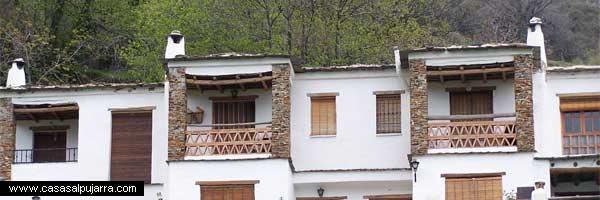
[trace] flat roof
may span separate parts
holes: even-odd
[[[163,87],[165,83],[159,82],[154,83],[100,83],[78,84],[54,85],[27,85],[19,87],[0,87],[0,91],[13,92],[37,91],[60,90],[67,90],[90,89],[113,88],[117,89],[124,88],[151,87],[149,88],[156,87]]]
[[[390,64],[352,64],[352,65],[330,66],[308,67],[299,67],[294,69],[296,73],[311,72],[328,72],[349,71],[362,71],[381,70],[394,69],[396,65]]]
[[[207,60],[228,59],[232,59],[255,58],[290,58],[290,56],[285,54],[256,54],[244,53],[228,52],[226,53],[209,54],[203,55],[179,55],[174,58],[168,59],[164,59],[167,61],[180,61],[201,60]]]

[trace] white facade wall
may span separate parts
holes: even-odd
[[[384,181],[356,182],[330,183],[316,184],[296,184],[295,189],[296,197],[318,197],[317,189],[322,188],[324,189],[324,197],[341,196],[347,196],[347,200],[363,200],[365,195],[376,195],[399,194],[412,194],[412,185],[410,180],[400,182]]]
[[[393,70],[379,71],[325,72],[298,73],[294,76],[291,97],[291,153],[296,170],[333,169],[389,168],[408,168],[406,155],[410,152],[409,114],[408,93],[402,95],[402,133],[382,135],[376,135],[376,97],[373,93],[374,91],[407,90],[407,84]],[[336,97],[336,136],[310,137],[311,120],[310,116],[311,108],[309,93],[322,93],[324,92],[336,92],[340,94]]]
[[[450,105],[449,92],[446,91],[446,88],[464,87],[482,87],[493,86],[497,87],[493,91],[493,113],[515,113],[514,84],[514,79],[509,79],[505,81],[501,80],[491,80],[486,82],[480,81],[471,81],[468,83],[464,83],[461,81],[448,81],[443,83],[437,82],[428,82],[428,102],[429,104],[428,115],[450,115]],[[506,118],[500,118],[496,120],[506,120]]]
[[[417,181],[413,183],[413,200],[445,200],[445,178],[441,177],[441,174],[446,174],[457,173],[461,174],[468,173],[489,173],[504,172],[507,174],[502,177],[502,189],[506,192],[514,191],[516,193],[517,187],[532,187],[535,181],[541,179],[548,183],[550,182],[549,165],[548,161],[542,161],[534,160],[534,153],[485,153],[481,154],[444,154],[420,156],[414,157],[420,162],[417,174]],[[546,190],[549,196],[551,190]]]
[[[568,73],[549,73],[545,76],[547,77],[544,99],[534,99],[534,103],[537,101],[543,101],[544,107],[542,112],[537,112],[538,115],[543,115],[543,121],[535,121],[541,126],[543,126],[544,130],[543,135],[538,136],[536,133],[536,139],[541,143],[543,148],[539,150],[539,155],[544,157],[553,156],[562,156],[562,141],[561,132],[562,128],[561,113],[559,108],[560,104],[558,94],[581,93],[600,92],[600,88],[598,85],[600,78],[600,73],[587,71],[588,72]]]
[[[249,180],[257,180],[260,182],[255,185],[255,199],[260,200],[294,200],[294,188],[292,184],[292,173],[289,163],[287,159],[260,159],[258,160],[229,160],[207,161],[188,161],[170,162],[168,170],[169,176],[168,185],[166,185],[166,191],[169,196],[164,199],[183,200],[196,200],[200,199],[200,187],[195,183],[198,181],[226,181]]]
[[[158,185],[146,185],[149,191],[161,186],[167,179],[167,133],[167,108],[163,96],[163,88],[155,88],[150,90],[145,88],[115,90],[106,88],[81,91],[40,91],[24,95],[22,94],[13,95],[13,103],[18,104],[69,102],[76,102],[79,107],[79,120],[67,120],[63,122],[55,121],[42,121],[38,123],[30,121],[17,121],[17,138],[16,144],[17,148],[31,148],[31,132],[28,127],[33,124],[37,125],[46,124],[69,124],[70,128],[67,139],[68,147],[78,147],[78,161],[66,163],[45,163],[13,164],[12,173],[12,180],[45,181],[63,180],[68,181],[106,181],[110,179],[111,127],[112,122],[110,109],[118,108],[155,107],[153,111],[152,154],[152,183]],[[136,199],[155,199],[156,194],[150,196]]]

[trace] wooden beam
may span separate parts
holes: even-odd
[[[52,112],[71,111],[78,111],[80,107],[76,106],[65,106],[63,107],[59,107],[39,108],[16,108],[14,109],[14,113],[47,113]]]
[[[259,183],[259,180],[237,180],[235,181],[196,181],[195,184],[201,186],[222,186],[241,185],[254,185]]]
[[[130,113],[151,112],[157,108],[154,106],[146,106],[144,107],[139,107],[121,108],[110,108],[107,110],[113,113]]]
[[[483,82],[486,83],[487,83],[487,73],[484,72],[483,75]],[[482,66],[482,70],[485,70],[487,68],[484,66]]]
[[[555,175],[553,174],[558,174],[583,173],[600,173],[600,167],[579,167],[575,168],[554,168],[550,169],[550,174]]]
[[[227,96],[209,97],[208,99],[212,101],[249,101],[253,101],[258,98],[258,95],[247,95],[245,96],[237,96],[235,97]]]
[[[59,125],[55,126],[40,126],[30,127],[30,131],[31,130],[34,132],[47,132],[60,131],[64,131],[70,128],[70,126],[66,125]]]
[[[26,113],[31,120],[33,120],[38,121],[36,117],[31,113]]]
[[[465,80],[465,74],[461,72],[465,71],[464,70],[464,67],[462,66],[460,66],[460,73],[461,71],[460,76],[461,80],[464,84]]]
[[[387,91],[375,91],[374,90],[373,95],[400,95],[405,93],[405,91],[403,90],[391,90]]]
[[[427,75],[432,76],[438,76],[442,75],[444,76],[457,75],[461,75],[461,79],[465,80],[464,79],[464,75],[477,74],[491,73],[502,72],[507,72],[514,71],[514,67],[498,68],[492,68],[472,69],[466,69],[466,70],[461,66],[459,70],[454,70],[434,71],[427,71]]]
[[[246,91],[246,87],[245,87],[244,83],[239,83],[239,85],[242,90],[242,91]],[[240,76],[238,75],[236,75],[236,80],[240,80]]]
[[[272,80],[273,76],[261,76],[263,77],[251,78],[242,79],[236,80],[238,79],[222,80],[216,80],[215,81],[216,77],[212,77],[215,79],[211,80],[200,80],[186,79],[186,83],[190,84],[201,85],[213,86],[226,85],[233,85],[243,83],[252,83]]]
[[[412,194],[390,194],[388,195],[367,195],[363,196],[363,199],[367,199],[372,200],[370,199],[382,200],[386,199],[395,200],[411,200],[412,198]]]
[[[428,115],[427,118],[429,120],[460,120],[479,119],[502,118],[505,117],[514,117],[517,115],[514,113],[499,113],[497,114],[487,114],[467,115]]]
[[[444,81],[444,76],[442,75],[440,75],[440,81],[443,85]],[[440,67],[439,66],[438,71],[442,71],[442,68]]]
[[[506,174],[505,172],[493,172],[491,173],[469,173],[445,174],[441,174],[441,177],[448,178],[474,178],[493,177],[502,176]]]
[[[297,197],[296,200],[343,200],[347,199],[347,196],[337,196],[333,197]]]
[[[326,97],[339,96],[339,93],[337,92],[327,92],[323,93],[308,93],[307,96],[310,97]]]
[[[56,112],[52,112],[52,115],[58,120],[63,121],[63,120]]]
[[[487,91],[494,90],[497,88],[494,86],[484,86],[482,87],[471,87],[469,91]],[[465,92],[467,91],[467,87],[448,87],[450,88],[445,88],[445,91],[448,92]]]
[[[507,76],[505,71],[503,71],[502,74],[502,78],[505,82],[507,80]],[[502,64],[501,63],[500,68],[504,68],[504,66],[506,65]]]

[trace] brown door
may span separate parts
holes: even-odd
[[[250,123],[255,122],[255,104],[254,100],[227,100],[223,101],[213,101],[213,124],[227,124]],[[240,128],[253,128],[253,125],[239,125],[237,126],[222,126],[224,127],[216,126],[213,128],[217,129]]]
[[[446,200],[502,200],[502,177],[482,177],[480,178],[446,178],[445,186],[446,194]]]
[[[201,200],[254,200],[254,185],[238,185],[236,186],[201,186]]]
[[[57,131],[55,132],[38,132],[34,133],[33,156],[33,162],[37,163],[42,162],[64,162],[66,155],[66,132],[62,131]]]
[[[110,175],[112,181],[143,181],[150,184],[151,178],[152,128],[152,113],[112,113],[112,138]]]
[[[492,91],[477,91],[473,92],[450,92],[450,115],[464,115],[487,114],[493,114],[493,98]],[[480,119],[483,120],[490,120],[488,119]]]

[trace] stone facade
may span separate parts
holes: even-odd
[[[187,93],[185,72],[185,68],[169,68],[168,77],[169,84],[168,127],[168,160],[183,160],[185,155],[185,133],[187,124],[186,123],[187,101]]]
[[[10,180],[11,174],[12,163],[14,155],[16,134],[15,121],[13,110],[13,106],[11,98],[0,98],[0,178],[4,178],[6,180]]]
[[[535,151],[533,111],[532,77],[534,68],[533,55],[519,55],[514,57],[515,75],[514,74],[515,96],[516,126],[517,150],[523,152],[531,152]]]
[[[273,131],[272,150],[272,156],[276,158],[290,158],[290,117],[291,103],[290,99],[291,85],[290,78],[291,68],[289,64],[281,64],[277,65],[273,65],[272,70],[273,77],[272,84],[272,127]]]
[[[427,73],[426,66],[424,60],[421,59],[409,60],[409,76],[410,80],[409,85],[410,89],[410,93],[411,139],[411,154],[418,155],[426,154],[428,149],[428,122],[427,118],[428,112],[428,88],[426,72]]]

